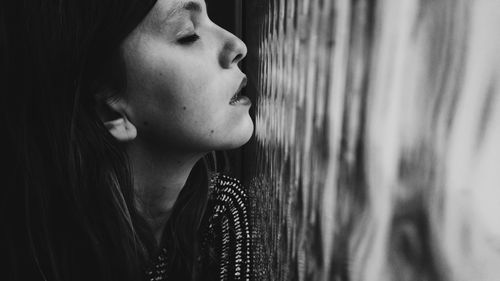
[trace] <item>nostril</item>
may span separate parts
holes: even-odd
[[[243,57],[243,55],[242,54],[238,54],[233,60],[233,63],[238,63]]]

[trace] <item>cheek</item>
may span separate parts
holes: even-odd
[[[156,49],[142,52],[140,56],[133,57],[129,62],[127,94],[130,102],[131,119],[138,130],[138,137],[173,147],[183,146],[198,149],[205,149],[214,147],[230,138],[231,134],[244,135],[239,128],[246,127],[241,125],[242,113],[229,105],[231,90],[227,88],[230,83],[223,78],[213,64],[196,56],[177,55],[175,50],[163,48],[166,52],[155,52]]]
[[[174,142],[183,143],[194,145],[197,140],[203,140],[212,136],[221,128],[217,127],[218,120],[224,119],[224,112],[218,104],[214,102],[212,95],[206,88],[192,81],[200,81],[205,84],[209,83],[199,79],[188,79],[179,72],[174,73],[163,70],[164,71],[151,72],[149,78],[154,77],[142,90],[130,93],[132,117],[136,124],[139,136],[158,139],[168,143]]]
[[[187,65],[171,64],[170,66],[175,68],[164,68],[159,71],[157,75],[158,79],[157,87],[153,90],[155,98],[155,106],[158,112],[169,111],[169,116],[178,124],[184,126],[184,131],[197,131],[201,133],[210,133],[220,121],[224,119],[227,114],[228,98],[226,102],[227,95],[223,89],[218,87],[218,82],[216,75],[211,74],[214,72],[207,71],[201,67],[193,63]]]
[[[199,97],[184,100],[182,111],[177,111],[176,114],[178,120],[182,120],[183,130],[194,136],[201,138],[202,137],[212,137],[216,131],[222,130],[221,121],[225,119],[225,111],[216,103],[214,103],[209,99],[202,98],[208,96],[201,92]]]

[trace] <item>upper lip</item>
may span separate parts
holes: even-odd
[[[247,83],[247,78],[248,77],[244,76],[241,83],[240,84],[240,85],[235,94],[233,97],[239,95],[239,94],[244,87],[246,87]]]

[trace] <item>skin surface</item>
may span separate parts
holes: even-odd
[[[134,186],[138,196],[140,209],[149,221],[159,240],[174,203],[195,163],[209,151],[235,148],[247,143],[253,132],[253,124],[248,112],[251,104],[242,103],[230,104],[231,99],[246,80],[245,76],[238,67],[238,62],[246,56],[247,50],[245,44],[237,37],[213,23],[208,17],[204,1],[159,0],[141,24],[129,35],[121,46],[127,77],[127,86],[125,92],[108,104],[118,118],[104,122],[111,132],[118,140],[126,143],[134,179]]]

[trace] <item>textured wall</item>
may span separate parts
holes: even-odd
[[[257,233],[261,239],[258,272],[264,280],[351,280],[438,281],[499,280],[500,272],[500,77],[500,0],[253,0],[245,2],[246,20],[246,40],[249,46],[248,73],[252,84],[247,88],[256,95],[256,154],[258,158],[251,188],[255,201]]]

